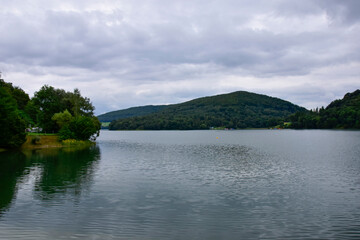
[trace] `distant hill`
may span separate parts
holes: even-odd
[[[132,117],[141,116],[147,115],[152,113],[157,112],[168,106],[166,105],[149,105],[145,106],[133,107],[127,109],[119,110],[110,112],[97,116],[100,122],[110,122],[114,120]]]
[[[180,130],[201,129],[205,129],[222,127],[227,128],[259,128],[278,125],[285,117],[298,111],[306,111],[306,109],[280,99],[259,94],[242,91],[232,93],[200,98],[178,104],[170,105],[157,112],[149,114],[145,116],[140,116],[120,119],[110,122],[109,130],[133,130],[137,129],[154,130],[169,130],[176,129]]]
[[[325,108],[318,109],[314,111],[306,112],[300,112],[293,115],[288,118],[291,123],[290,128],[304,129],[335,129],[333,128],[342,129],[360,129],[360,90],[357,90],[351,93],[347,93],[341,100],[336,100],[332,102]]]

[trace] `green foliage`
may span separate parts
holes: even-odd
[[[72,117],[71,113],[66,109],[64,112],[56,113],[53,115],[52,120],[56,122],[61,129],[65,124],[67,124],[71,121]]]
[[[72,93],[68,92],[67,95],[67,100],[70,104],[72,107],[71,109],[73,114],[75,117],[80,116],[89,116],[89,117],[93,116],[93,112],[95,109],[93,105],[91,104],[90,99],[86,97],[82,97],[80,93],[79,89],[74,89],[74,92]]]
[[[66,94],[64,90],[56,89],[53,87],[45,85],[37,92],[35,92],[33,100],[34,104],[38,109],[37,119],[39,124],[44,130],[46,132],[57,132],[59,129],[58,125],[52,120],[53,114],[64,111],[66,108],[64,101]]]
[[[109,129],[110,122],[101,122],[101,129]]]
[[[58,134],[59,136],[59,140],[63,141],[64,140],[71,139],[75,139],[75,134],[70,130],[69,125],[66,125],[64,126],[60,129]]]
[[[33,124],[33,122],[32,118],[28,115],[26,106],[29,104],[30,100],[29,95],[26,93],[20,88],[12,85],[12,83],[8,83],[6,82],[2,79],[0,79],[0,87],[8,93],[15,101],[16,107],[19,111],[18,113],[23,120],[25,120],[26,124]]]
[[[342,100],[336,100],[329,104],[326,108],[322,108],[319,110],[299,113],[298,111],[296,114],[290,116],[289,119],[292,123],[290,127],[297,129],[331,129],[335,128],[348,129],[360,129],[360,90],[357,90],[352,93],[347,93]]]
[[[98,116],[99,121],[104,122],[110,122],[114,120],[128,118],[132,117],[143,116],[153,113],[158,112],[171,105],[159,105],[155,106],[151,105],[149,105],[147,106],[134,107],[122,110],[115,111],[106,113]]]
[[[7,83],[0,79],[0,125],[1,129],[0,134],[0,147],[8,148],[17,147],[24,143],[26,138],[25,129],[28,124],[42,127],[45,132],[58,132],[60,129],[60,140],[71,139],[88,140],[89,138],[94,139],[99,135],[100,123],[97,118],[93,116],[94,107],[91,103],[89,98],[82,97],[79,90],[75,89],[72,93],[46,85],[36,92],[33,98],[30,100],[28,95],[21,89],[17,87],[13,87],[11,83]],[[38,142],[35,137],[31,140],[34,145]]]
[[[68,128],[72,133],[73,134],[71,138],[78,140],[81,140],[96,139],[97,135],[98,137],[101,125],[97,118],[95,117],[80,116],[72,119],[68,125]]]
[[[28,121],[27,122],[32,125],[36,125],[36,124],[38,121],[38,117],[40,110],[35,104],[33,100],[30,100],[25,107],[25,112],[27,116]]]
[[[12,83],[7,83],[2,79],[0,79],[0,87],[2,88],[10,94],[15,101],[19,110],[25,110],[25,108],[30,99],[28,94],[25,93],[21,88],[12,86]]]
[[[26,134],[25,133],[25,122],[20,116],[16,101],[3,86],[0,86],[0,143],[0,147],[9,148],[15,148],[21,146],[25,141]]]
[[[63,141],[64,140],[70,139],[81,140],[95,140],[98,135],[99,137],[99,133],[101,125],[97,118],[95,117],[81,116],[77,116],[79,117],[72,117],[69,122],[64,124],[60,130],[59,133],[59,139]]]
[[[75,88],[74,92],[67,92],[61,89],[55,89],[54,87],[45,85],[37,92],[35,94],[32,100],[33,104],[31,113],[36,114],[36,119],[39,125],[47,132],[57,132],[60,128],[58,124],[54,121],[52,121],[52,117],[57,113],[63,112],[66,110],[68,110],[70,114],[76,117],[79,116],[87,116],[92,117],[93,115],[94,107],[91,103],[89,98],[82,97],[79,90]]]
[[[143,129],[150,130],[175,129],[179,130],[202,129],[208,129],[212,127],[241,128],[257,128],[268,127],[280,122],[280,120],[297,111],[305,111],[305,109],[280,99],[242,91],[233,93],[201,98],[179,104],[169,106],[155,113],[144,116],[121,119],[111,122],[109,130],[126,130]]]

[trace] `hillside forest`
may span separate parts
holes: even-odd
[[[159,106],[162,108],[151,108],[152,113],[144,114],[143,108],[149,111],[147,106],[127,109],[112,112],[111,115],[105,113],[103,116],[113,120],[110,124],[109,130],[180,130],[203,129],[218,129],[271,128],[275,127],[280,128],[303,129],[360,129],[360,89],[346,94],[343,99],[335,100],[329,104],[326,108],[322,107],[310,111],[283,100],[258,94],[241,91],[227,94],[196,99],[188,102],[173,105],[163,106]],[[125,117],[131,109],[132,117]],[[114,120],[115,116],[119,119]]]
[[[200,129],[223,128],[235,129],[252,128],[264,128],[277,125],[283,123],[285,118],[294,113],[299,112],[306,111],[306,109],[280,99],[258,94],[242,91],[232,93],[195,99],[184,103],[171,105],[159,111],[146,115],[120,119],[111,122],[109,129],[114,130],[185,130]]]
[[[335,100],[329,104],[326,108],[322,107],[322,108],[309,111],[302,112],[298,112],[292,115],[287,119],[291,124],[290,128],[301,129],[360,129],[360,91],[359,89],[351,93],[347,93],[342,99]]]

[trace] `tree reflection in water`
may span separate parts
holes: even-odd
[[[2,152],[0,155],[0,217],[3,212],[9,209],[13,200],[16,196],[17,191],[17,187],[21,181],[21,180],[26,173],[25,169],[28,165],[26,160],[26,156],[21,152]]]
[[[92,145],[92,147],[80,149],[71,148],[55,149],[45,149],[21,152],[4,152],[0,153],[0,217],[5,211],[9,210],[16,197],[17,190],[21,185],[26,183],[29,176],[35,175],[35,185],[33,190],[35,198],[44,201],[48,201],[54,198],[64,198],[68,197],[73,198],[80,196],[80,194],[91,186],[94,173],[96,170],[97,163],[100,158],[100,151],[98,147]]]

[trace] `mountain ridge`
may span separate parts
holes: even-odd
[[[284,118],[298,111],[307,111],[306,109],[281,99],[260,94],[243,91],[237,91],[231,93],[202,97],[178,104],[168,105],[159,111],[151,113],[147,115],[131,117],[112,121],[109,127],[110,130],[134,130],[138,129],[153,130],[169,130],[176,129],[180,130],[201,129],[208,129],[212,127],[241,128],[257,128],[277,125]]]
[[[139,116],[143,116],[149,114],[159,111],[166,107],[171,105],[146,105],[144,106],[140,106],[132,107],[124,109],[117,110],[101,114],[97,116],[100,122],[110,122],[114,120],[126,118]]]

